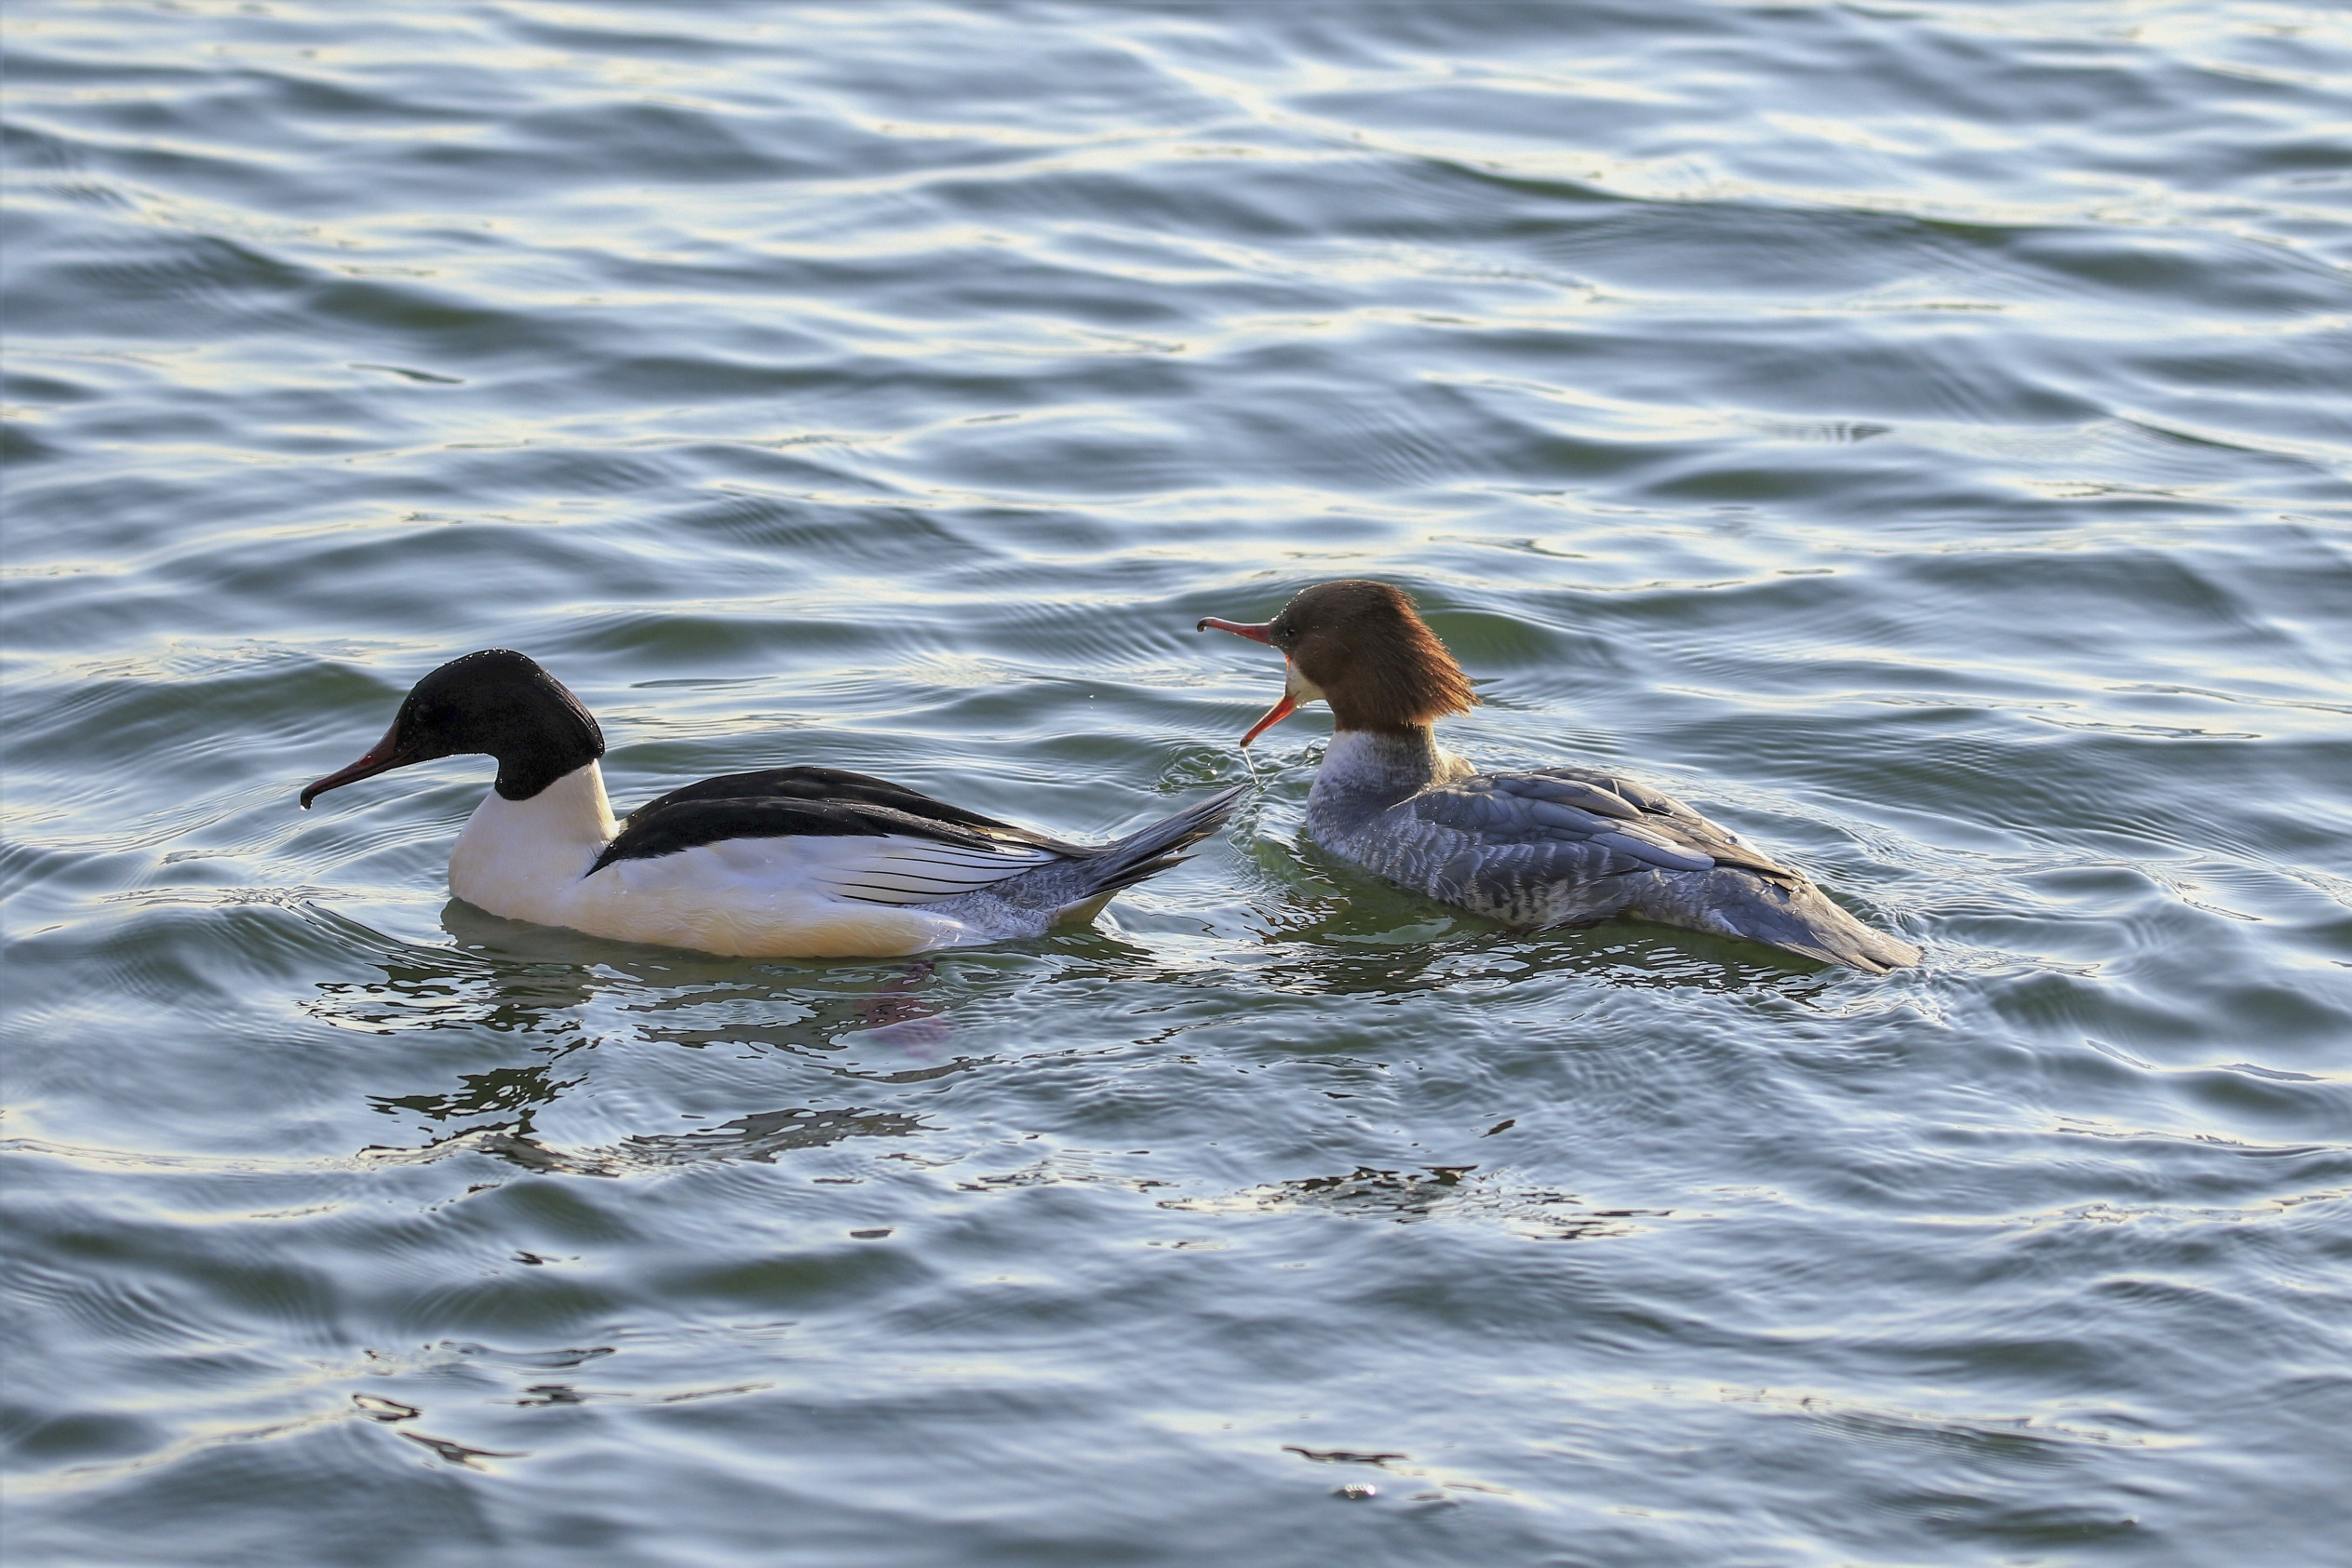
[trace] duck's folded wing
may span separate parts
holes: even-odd
[[[730,862],[758,860],[771,863],[772,874],[834,896],[891,905],[921,904],[958,896],[1064,858],[1053,849],[1004,839],[888,807],[838,798],[816,800],[783,796],[732,797],[679,791],[638,810],[590,869],[591,876],[617,863],[657,860],[701,850]]]
[[[1485,777],[1426,791],[1411,800],[1413,815],[1431,825],[1455,831],[1431,846],[1445,858],[1436,874],[1448,884],[1542,882],[1588,879],[1654,867],[1681,870],[1705,869],[1713,860],[1684,852],[1633,823],[1604,817],[1569,805],[1514,794]]]
[[[1413,813],[1423,821],[1461,831],[1501,859],[1517,862],[1535,850],[1546,860],[1572,862],[1582,875],[1612,875],[1645,869],[1697,871],[1726,864],[1771,875],[1785,871],[1679,802],[1636,784],[1587,771],[1564,768],[1483,775],[1424,792],[1412,801]]]
[[[1569,809],[1599,820],[1602,833],[1633,841],[1620,847],[1639,861],[1666,869],[1700,869],[1716,864],[1748,871],[1772,880],[1794,883],[1799,875],[1679,800],[1633,780],[1590,769],[1560,766],[1488,776],[1496,788],[1527,801]],[[1702,865],[1687,864],[1670,857],[1706,863]]]
[[[841,770],[810,766],[795,766],[718,776],[673,790],[640,806],[627,819],[630,826],[678,805],[711,801],[773,801],[786,806],[837,807],[852,811],[873,808],[1001,843],[1030,845],[1068,858],[1082,858],[1094,852],[1094,847],[1068,843],[947,803],[882,779]]]
[[[828,843],[821,864],[810,865],[812,884],[835,896],[887,905],[924,904],[975,891],[1064,858],[1044,851],[1020,846],[965,851],[933,839],[889,835],[879,838]]]

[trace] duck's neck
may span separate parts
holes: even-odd
[[[1401,732],[1342,729],[1334,733],[1309,797],[1310,828],[1321,841],[1332,834],[1345,835],[1371,817],[1434,784],[1472,771],[1466,760],[1439,747],[1430,726],[1418,726]]]
[[[585,875],[617,830],[598,762],[593,761],[562,775],[526,799],[511,800],[492,790],[472,815],[452,850],[449,873],[452,893],[492,913],[531,919],[548,899],[562,895]]]

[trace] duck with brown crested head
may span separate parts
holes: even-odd
[[[1521,929],[1584,925],[1620,916],[1764,943],[1788,952],[1875,973],[1917,962],[1917,947],[1861,923],[1804,877],[1682,803],[1622,775],[1571,765],[1485,773],[1435,743],[1433,724],[1478,703],[1468,678],[1403,592],[1386,583],[1353,580],[1323,583],[1297,594],[1270,622],[1250,624],[1206,617],[1195,629],[1219,629],[1273,647],[1286,658],[1285,693],[1243,738],[1243,746],[1304,703],[1325,702],[1336,730],[1308,799],[1307,828],[1321,846],[1407,888]]]

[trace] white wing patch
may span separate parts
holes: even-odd
[[[812,867],[812,884],[833,896],[894,905],[926,904],[973,891],[1063,858],[1048,851],[1020,845],[989,851],[895,835],[878,838],[832,839],[824,865]]]

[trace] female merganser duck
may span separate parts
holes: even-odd
[[[1307,828],[1322,847],[1418,891],[1523,929],[1588,924],[1620,915],[1766,943],[1791,952],[1874,972],[1917,961],[1917,947],[1863,926],[1808,880],[1679,802],[1621,776],[1573,765],[1484,774],[1433,742],[1432,722],[1477,704],[1466,676],[1401,591],[1381,583],[1342,580],[1300,591],[1270,623],[1245,624],[1211,618],[1197,623],[1270,645],[1286,656],[1286,692],[1241,741],[1243,747],[1304,702],[1326,701],[1337,728],[1308,799]]]
[[[880,957],[1041,934],[1053,924],[1090,920],[1115,892],[1176,863],[1182,850],[1216,829],[1242,794],[1231,788],[1127,837],[1101,846],[1071,844],[965,811],[876,778],[821,767],[793,767],[716,777],[662,795],[616,824],[598,765],[605,746],[598,723],[575,696],[528,656],[491,649],[443,664],[414,686],[384,737],[360,759],[302,791],[303,809],[323,792],[400,767],[456,754],[488,754],[499,764],[494,786],[457,838],[448,873],[454,895],[495,915],[613,938],[742,957]]]

